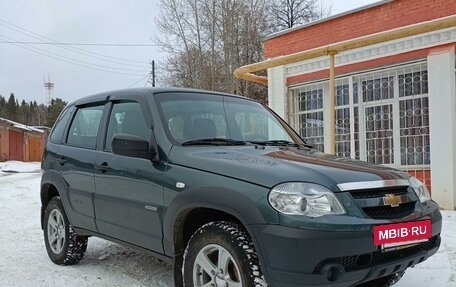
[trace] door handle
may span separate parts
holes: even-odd
[[[102,173],[106,173],[107,171],[111,169],[108,164],[107,162],[104,162],[100,165],[96,165],[96,169],[100,170]]]
[[[60,157],[62,158],[58,158],[56,161],[62,166],[63,166],[67,163],[67,159],[64,157]]]

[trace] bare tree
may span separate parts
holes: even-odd
[[[271,26],[272,31],[275,32],[290,28],[328,16],[331,11],[331,7],[323,7],[321,1],[313,0],[271,0],[268,7]]]
[[[160,0],[161,15],[155,21],[162,35],[155,40],[169,56],[165,64],[165,84],[207,89],[240,94],[256,98],[265,101],[267,92],[266,88],[252,84],[248,84],[234,78],[233,73],[235,69],[241,66],[262,60],[263,56],[262,40],[268,32],[265,1],[260,0]]]
[[[155,20],[160,33],[155,40],[169,56],[164,65],[162,79],[167,85],[207,89],[239,94],[257,99],[266,104],[267,88],[260,85],[239,80],[234,77],[233,73],[236,68],[263,60],[263,40],[265,36],[279,29],[281,23],[291,26],[319,17],[315,0],[165,0],[160,0],[160,15]]]

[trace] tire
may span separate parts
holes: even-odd
[[[363,283],[360,285],[356,285],[356,287],[387,287],[392,286],[398,282],[402,277],[404,275],[405,271],[395,273],[385,277],[380,278],[367,282]]]
[[[215,286],[244,287],[248,287],[255,286],[260,287],[267,286],[260,267],[258,257],[253,244],[248,234],[237,224],[228,222],[211,222],[198,229],[191,237],[184,253],[183,262],[183,279],[185,287]]]
[[[83,257],[86,251],[88,239],[87,237],[79,236],[75,233],[67,218],[60,197],[54,197],[47,205],[44,216],[44,237],[47,253],[52,262],[59,265],[70,265],[77,264]]]

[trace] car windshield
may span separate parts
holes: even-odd
[[[166,131],[171,138],[180,145],[235,145],[251,143],[269,145],[303,145],[304,143],[296,133],[281,120],[259,103],[249,100],[235,97],[190,93],[163,93],[155,96]]]

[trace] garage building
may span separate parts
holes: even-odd
[[[9,160],[24,161],[41,161],[44,147],[47,135],[48,134],[46,130],[28,126],[2,118],[0,118],[0,162]]]

